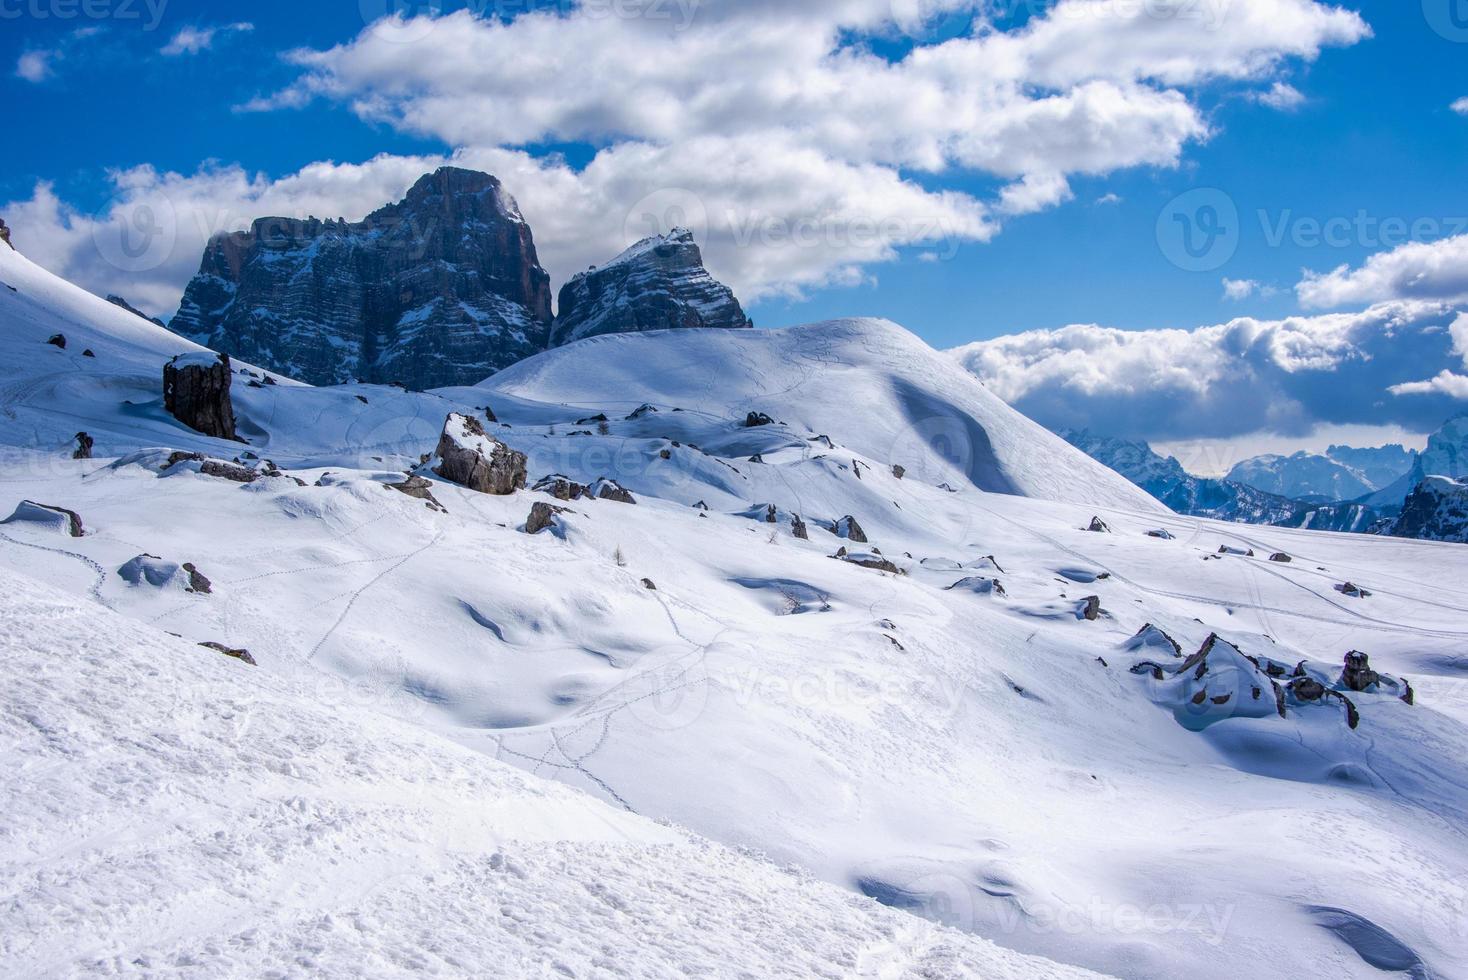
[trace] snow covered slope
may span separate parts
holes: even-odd
[[[43,586],[27,577],[0,570],[0,784],[5,800],[0,876],[0,973],[7,977],[120,974],[199,976],[373,976],[440,975],[677,977],[743,971],[760,976],[895,976],[1080,977],[1081,972],[1000,949],[980,939],[930,924],[532,777],[312,685],[293,684]]]
[[[928,482],[968,482],[986,491],[1089,504],[1162,510],[1154,499],[1005,405],[959,366],[889,320],[852,319],[774,331],[653,333],[595,338],[531,358],[497,374],[484,388],[542,402],[633,409],[648,401],[736,422],[753,412],[821,433],[874,459],[901,465]]]
[[[61,612],[4,578],[0,605],[13,619],[1,688],[20,703],[5,716],[16,745],[55,764],[8,766],[25,824],[0,811],[7,888],[6,956],[62,951],[22,971],[64,973],[97,945],[160,957],[256,955],[249,932],[221,942],[206,899],[223,893],[247,922],[289,914],[310,926],[261,929],[272,945],[238,972],[294,969],[292,956],[378,954],[373,937],[439,921],[478,936],[484,904],[572,958],[585,951],[567,916],[666,946],[701,929],[701,894],[762,903],[766,892],[685,884],[698,847],[581,862],[539,851],[503,906],[477,861],[436,863],[465,849],[455,821],[505,800],[495,834],[525,834],[537,789],[443,745],[444,740],[594,796],[640,828],[657,819],[1022,953],[1125,977],[1379,976],[1377,965],[1434,976],[1468,976],[1462,914],[1468,900],[1467,553],[1463,546],[1229,525],[1173,515],[1024,422],[892,325],[847,321],[775,333],[683,333],[594,339],[531,361],[484,386],[418,394],[377,387],[235,386],[244,445],[211,441],[168,420],[145,387],[162,352],[143,345],[73,388],[25,381],[50,356],[43,338],[20,348],[30,365],[0,365],[15,393],[0,414],[0,522],[0,563],[69,596]],[[434,447],[448,412],[476,414],[489,436],[526,455],[531,483],[616,481],[636,502],[529,491],[491,497],[436,480],[431,501],[394,490]],[[402,861],[435,874],[408,897],[350,916],[333,886],[398,850],[400,827],[428,828]],[[174,668],[168,652],[203,656],[220,684],[238,678],[272,708],[215,755],[189,753],[236,712]],[[793,973],[862,974],[820,916],[768,901],[805,950],[831,948],[830,966],[789,955]],[[160,913],[132,917],[91,884],[123,866],[103,848],[137,847]],[[683,901],[627,909],[581,895],[627,859]],[[137,793],[104,806],[92,798],[111,773],[136,774],[141,752],[187,791]],[[391,972],[446,953],[427,927],[366,966]],[[1351,650],[1415,688],[1414,705],[1391,679],[1351,689],[1341,666]],[[981,951],[965,948],[915,975],[994,975]],[[99,434],[96,460],[70,460],[64,439],[79,427]],[[188,644],[212,641],[251,651],[254,671]],[[567,507],[542,534],[523,533],[534,503]],[[606,941],[586,974],[616,971],[628,945]],[[249,483],[230,465],[172,459],[177,448],[242,460]],[[171,828],[179,847],[155,851],[133,828]],[[87,534],[36,511],[25,500],[76,511]],[[152,642],[143,667],[102,642]],[[560,795],[544,797],[569,813],[607,812]],[[428,802],[392,802],[414,778]],[[173,571],[188,564],[211,582],[207,592]],[[678,965],[726,962],[701,947]],[[580,828],[557,825],[557,841],[585,842]],[[73,326],[107,340],[112,320]],[[527,905],[532,890],[573,911]],[[86,822],[95,805],[111,837]]]

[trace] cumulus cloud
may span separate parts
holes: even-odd
[[[694,211],[711,267],[750,300],[832,284],[870,281],[869,268],[913,246],[919,255],[993,237],[1002,221],[1069,201],[1072,179],[1141,166],[1175,167],[1188,146],[1211,136],[1194,90],[1236,84],[1249,91],[1279,81],[1289,62],[1314,60],[1326,47],[1353,44],[1370,34],[1360,16],[1316,0],[1231,0],[1227,3],[1117,0],[1062,0],[1012,30],[993,25],[986,0],[705,0],[696,4],[658,0],[589,1],[500,18],[460,11],[446,16],[384,16],[336,47],[288,53],[300,76],[238,109],[274,112],[328,99],[369,120],[454,146],[453,160],[496,172],[522,203],[547,266],[558,279],[619,252],[636,232],[659,231],[673,213]],[[302,209],[357,218],[398,195],[438,157],[396,157],[343,168],[323,163],[277,180],[219,168],[186,175],[131,171],[119,176],[119,204],[98,215],[66,214],[45,261],[96,290],[113,279],[93,240],[122,232],[142,202],[163,196],[182,219],[175,247],[179,257],[132,275],[159,311],[181,292],[203,243],[197,229],[219,230],[257,215]],[[991,200],[944,188],[944,176],[956,172],[993,177],[1002,189]],[[585,144],[591,161],[577,167],[532,152],[547,143]],[[205,48],[219,28],[190,28],[169,43],[180,54]],[[876,54],[877,39],[899,40],[900,59]],[[39,192],[25,206],[45,210],[46,195]]]
[[[254,30],[254,25],[247,22],[239,22],[227,25],[206,27],[186,26],[180,29],[161,50],[162,55],[173,57],[199,53],[212,47],[217,36],[223,34],[248,32]]]
[[[1468,116],[1468,97],[1463,97],[1452,103],[1450,107],[1452,111],[1458,114]]]
[[[1190,330],[1124,330],[1088,324],[1024,333],[961,347],[952,353],[998,395],[1043,424],[1055,428],[1091,428],[1121,436],[1164,441],[1231,437],[1264,431],[1303,436],[1323,424],[1398,424],[1414,431],[1430,431],[1454,410],[1453,399],[1463,395],[1448,382],[1422,382],[1423,375],[1453,366],[1468,348],[1468,319],[1449,304],[1393,301],[1359,312],[1268,320],[1245,318]]]
[[[1307,272],[1295,289],[1301,304],[1310,308],[1329,308],[1394,299],[1429,299],[1451,301],[1468,300],[1468,233],[1432,242],[1412,242],[1372,256],[1358,269],[1343,265],[1328,273]]]
[[[1282,111],[1290,111],[1298,108],[1305,103],[1305,97],[1300,91],[1290,84],[1282,82],[1275,82],[1273,86],[1268,90],[1255,96],[1256,100],[1260,103]]]

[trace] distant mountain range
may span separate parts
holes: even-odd
[[[1420,454],[1397,445],[1366,449],[1332,445],[1325,454],[1265,455],[1241,462],[1223,479],[1198,477],[1187,472],[1178,460],[1158,454],[1146,442],[1117,439],[1085,431],[1060,433],[1068,442],[1120,473],[1178,513],[1244,523],[1338,531],[1363,532],[1468,543],[1468,412],[1448,420]]]
[[[708,275],[691,233],[681,229],[637,243],[606,267],[580,274],[561,291],[561,318],[553,316],[551,278],[540,265],[529,223],[496,177],[475,171],[445,167],[418,180],[402,201],[376,211],[361,222],[270,217],[256,220],[248,231],[217,236],[210,242],[169,329],[202,345],[315,385],[393,381],[417,390],[478,383],[498,371],[542,351],[583,337],[654,329],[752,326],[731,291]]]
[[[1160,456],[1147,442],[1122,440],[1085,431],[1067,431],[1060,433],[1068,442],[1125,476],[1179,514],[1244,523],[1325,530],[1362,532],[1374,528],[1388,515],[1358,502],[1297,499],[1266,491],[1234,479],[1205,478],[1188,473],[1176,458]]]

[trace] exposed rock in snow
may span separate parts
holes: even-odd
[[[215,641],[206,641],[197,645],[222,654],[227,657],[238,660],[251,666],[257,666],[257,662],[248,650],[239,648],[233,648]]]
[[[1371,592],[1362,588],[1354,583],[1348,581],[1335,587],[1336,591],[1353,598],[1367,598],[1371,596]]]
[[[153,555],[137,555],[117,569],[117,575],[132,587],[150,587],[156,589],[174,589],[189,593],[212,594],[212,583],[192,563],[178,564]]]
[[[555,474],[544,477],[533,486],[533,491],[546,493],[559,500],[566,501],[572,501],[592,495],[589,487],[571,480],[561,474]]]
[[[447,166],[420,179],[401,202],[379,209],[360,223],[317,219],[261,218],[246,232],[220,236],[211,241],[170,328],[194,341],[312,384],[400,381],[416,389],[472,384],[546,346],[551,323],[550,279],[539,264],[531,232],[514,201],[494,176]]]
[[[49,338],[46,343],[59,349],[65,350],[67,346],[67,339],[65,335],[61,333],[56,333]]]
[[[120,296],[116,295],[107,295],[106,301],[155,325],[161,327],[166,327],[163,321],[155,317],[150,317],[130,304],[127,300]]]
[[[78,432],[75,437],[75,448],[71,457],[76,460],[85,460],[93,458],[93,450],[95,443],[92,437],[87,432]]]
[[[793,538],[804,540],[809,540],[809,536],[808,527],[805,521],[799,516],[793,516],[791,525]]]
[[[669,235],[652,237],[636,243],[607,265],[577,275],[560,290],[557,316],[550,340],[553,347],[595,336],[669,329],[744,329],[752,326],[730,289],[712,278],[703,266],[701,253],[690,231],[676,228]]]
[[[597,499],[606,500],[627,504],[634,504],[638,503],[633,495],[616,481],[608,478],[602,478],[594,483],[590,489],[590,494]]]
[[[1111,533],[1111,530],[1107,523],[1099,517],[1093,517],[1087,531],[1095,533]]]
[[[543,531],[557,526],[556,515],[567,512],[565,508],[556,507],[542,501],[537,501],[533,505],[525,526],[525,534],[536,535]]]
[[[432,492],[433,482],[415,474],[400,482],[394,482],[385,484],[388,488],[425,502],[430,509],[440,512],[447,513],[446,509],[436,498]]]
[[[1288,564],[1293,562],[1293,557],[1286,553],[1278,552],[1270,555],[1269,561],[1277,563]]]
[[[214,438],[237,440],[235,418],[231,396],[232,370],[229,355],[191,354],[176,357],[166,364],[163,371],[163,388],[165,409],[175,418],[190,428]]]
[[[1077,613],[1077,618],[1093,622],[1098,621],[1103,612],[1100,596],[1090,596],[1083,599]]]
[[[868,543],[868,537],[855,517],[848,515],[836,521],[832,530],[837,537],[859,543]]]
[[[484,494],[505,496],[525,487],[527,480],[527,458],[525,454],[512,449],[487,433],[477,417],[454,413],[448,416],[435,454],[438,462],[431,470],[444,479]]]
[[[1251,549],[1223,545],[1219,547],[1217,554],[1222,555],[1242,557],[1255,557],[1255,552]]]
[[[771,425],[775,424],[775,420],[765,413],[759,412],[750,412],[747,416],[744,424],[746,428],[753,428]]]
[[[1142,627],[1136,635],[1126,642],[1124,649],[1134,652],[1157,651],[1170,656],[1182,658],[1182,648],[1175,639],[1162,629],[1150,623]]]
[[[1431,476],[1423,479],[1406,499],[1401,515],[1391,526],[1388,533],[1396,537],[1413,538],[1461,543],[1468,543],[1468,479],[1460,480],[1442,476]]]
[[[4,220],[0,218],[0,241],[11,248],[15,249],[11,240],[11,233]]]
[[[901,570],[897,565],[878,553],[849,553],[843,548],[836,556],[839,560],[865,568],[896,574],[900,574]]]
[[[79,538],[84,536],[85,530],[81,517],[74,511],[59,507],[41,504],[28,500],[22,500],[10,516],[0,523],[39,526],[72,537]]]
[[[958,591],[971,593],[977,595],[994,595],[1002,597],[1008,595],[1003,585],[998,579],[983,577],[966,577],[947,587],[946,591]]]

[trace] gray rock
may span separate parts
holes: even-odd
[[[536,535],[543,531],[558,526],[555,516],[567,512],[566,508],[557,507],[542,501],[537,501],[533,505],[525,527],[525,534]]]
[[[807,525],[799,515],[792,518],[792,534],[796,539],[805,540],[809,540],[809,534]]]
[[[899,480],[904,479],[906,471],[905,467],[898,465],[894,465],[892,468],[892,472],[894,477]]]
[[[853,516],[847,515],[835,523],[834,532],[837,537],[850,540],[859,543],[868,543],[868,538],[860,525]]]
[[[488,434],[478,418],[455,413],[448,416],[435,454],[440,462],[432,471],[443,479],[485,494],[507,496],[525,487],[527,480],[527,456],[507,446]]]
[[[761,427],[775,424],[775,420],[767,414],[760,412],[750,412],[747,416],[744,425],[745,428],[750,428]]]
[[[430,481],[420,476],[410,475],[406,480],[396,483],[385,484],[388,488],[399,492],[413,498],[425,501],[430,509],[443,513],[448,512],[430,491],[434,484]]]
[[[1292,556],[1282,552],[1272,554],[1269,558],[1269,561],[1277,563],[1292,563],[1293,559]]]
[[[569,502],[584,497],[588,498],[592,496],[588,487],[559,474],[554,474],[543,478],[536,483],[533,488],[534,492],[541,492],[549,494],[556,499]]]
[[[85,530],[82,520],[76,512],[65,508],[42,504],[24,499],[16,508],[14,512],[0,524],[38,524],[48,526],[71,537],[79,538],[84,536]]]
[[[316,385],[398,381],[416,389],[472,384],[547,347],[552,319],[550,279],[539,263],[531,232],[513,199],[491,175],[447,166],[420,179],[401,202],[380,209],[358,224],[339,220],[261,218],[248,231],[213,238],[169,328],[197,342]]]
[[[1380,683],[1382,676],[1370,668],[1368,655],[1357,651],[1352,651],[1346,655],[1344,668],[1341,679],[1341,684],[1353,692],[1364,692]]]
[[[212,582],[202,573],[197,568],[193,563],[185,563],[182,567],[184,572],[188,575],[190,591],[203,594],[212,594]]]
[[[753,326],[730,289],[711,277],[702,265],[702,255],[689,230],[676,228],[670,235],[643,239],[606,265],[575,276],[560,290],[557,317],[551,334],[551,346],[560,346],[593,336],[667,329],[747,329]]]
[[[593,490],[597,499],[608,500],[622,503],[635,505],[637,502],[633,495],[614,480],[603,478],[594,485]]]
[[[93,458],[94,439],[85,432],[78,432],[74,438],[76,445],[72,455],[73,460],[88,460]]]
[[[235,649],[217,642],[209,641],[197,645],[217,652],[231,658],[239,660],[251,666],[257,666],[256,661],[247,649]]]
[[[176,419],[193,430],[215,438],[237,440],[235,421],[230,391],[233,376],[228,355],[192,354],[176,357],[164,366],[163,379],[165,409]]]
[[[1094,517],[1088,528],[1089,532],[1100,533],[1111,533],[1111,530],[1107,524],[1098,517]]]
[[[11,240],[11,233],[4,220],[0,218],[0,241],[15,250]]]
[[[1077,614],[1079,618],[1092,622],[1097,621],[1100,617],[1102,612],[1101,599],[1097,596],[1090,596],[1082,600],[1082,604]]]

